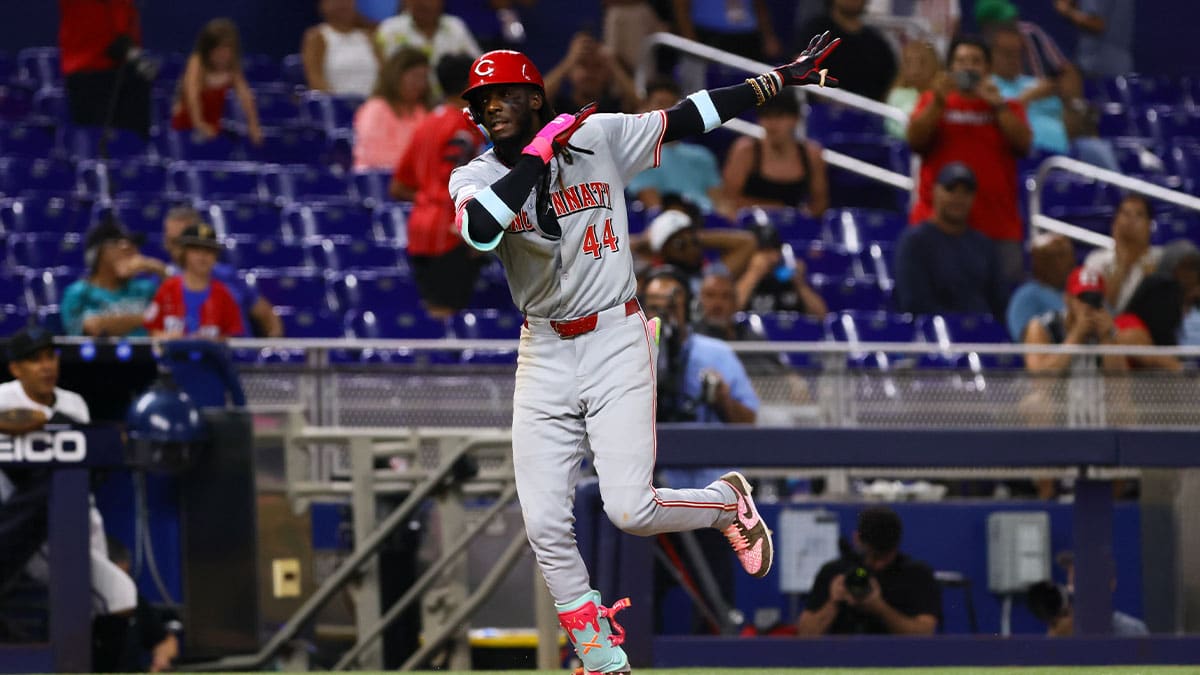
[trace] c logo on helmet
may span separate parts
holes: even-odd
[[[490,59],[486,58],[480,60],[477,64],[474,70],[475,74],[482,77],[488,76],[494,73],[494,62]]]

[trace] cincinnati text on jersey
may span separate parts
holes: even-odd
[[[598,181],[581,183],[567,187],[561,190],[551,191],[550,196],[556,216],[560,218],[580,211],[597,208],[604,208],[612,210],[610,184]]]

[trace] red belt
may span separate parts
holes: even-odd
[[[598,322],[598,312],[576,319],[561,321],[550,320],[549,325],[557,334],[560,338],[567,339],[591,332],[596,329]],[[625,302],[625,316],[630,316],[640,311],[639,301],[635,298]]]

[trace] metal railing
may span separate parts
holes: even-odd
[[[668,47],[697,58],[757,74],[772,70],[775,66],[727,52],[670,33],[660,32],[647,37],[644,49],[645,56],[639,63],[635,76],[636,85],[643,91],[654,67],[653,53],[656,46]],[[817,87],[797,87],[797,94],[815,96],[907,125],[908,115],[900,109],[854,93],[835,88]],[[824,148],[821,156],[829,164],[906,191],[913,190],[915,183],[913,177],[898,173],[832,150]],[[735,118],[723,126],[735,132],[761,139],[764,133],[760,125]]]
[[[1065,171],[1098,181],[1110,184],[1188,209],[1200,211],[1200,198],[1178,191],[1168,189],[1147,181],[1131,177],[1063,156],[1054,156],[1046,159],[1039,166],[1034,177],[1029,202],[1031,228],[1057,233],[1079,241],[1103,248],[1113,249],[1113,240],[1111,236],[1105,235],[1053,218],[1042,213],[1042,194],[1048,174],[1056,170]]]

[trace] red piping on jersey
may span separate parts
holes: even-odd
[[[662,119],[662,127],[655,146],[654,157],[654,167],[656,168],[660,166],[661,162],[661,150],[667,127],[667,117],[665,111],[659,110],[658,112]]]

